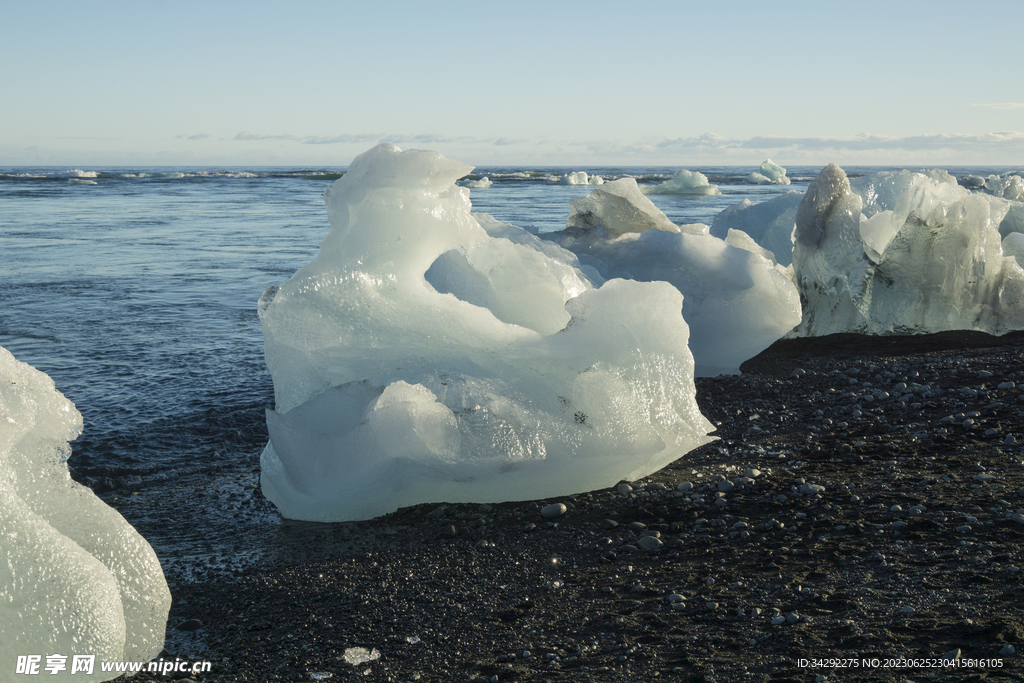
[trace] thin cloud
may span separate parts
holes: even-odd
[[[310,136],[302,139],[302,144],[331,144],[354,143],[361,143],[374,142],[382,137],[380,133],[372,134],[365,133],[363,134],[346,134],[331,136]]]
[[[210,135],[205,133],[200,133],[194,135],[188,136],[188,140],[202,140],[210,137]]]
[[[971,106],[1002,110],[1024,110],[1024,103],[972,103]]]
[[[247,131],[244,131],[237,134],[234,138],[235,140],[244,141],[273,140],[297,140],[296,136],[292,135],[264,135],[254,134]]]
[[[494,146],[505,146],[510,145],[525,144],[529,140],[521,138],[501,137],[492,142]]]

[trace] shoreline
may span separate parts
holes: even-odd
[[[978,333],[953,332],[919,337],[833,337],[781,341],[743,366],[744,375],[697,379],[698,402],[720,437],[638,483],[548,500],[494,504],[420,505],[365,522],[326,524],[281,522],[271,535],[281,544],[240,574],[216,573],[193,584],[176,577],[164,657],[211,660],[214,670],[195,681],[363,680],[368,681],[770,681],[830,679],[865,681],[1008,679],[1021,674],[1016,651],[1024,646],[1021,588],[1024,558],[1024,332],[995,337]],[[867,662],[868,666],[813,667],[815,658]],[[271,514],[273,506],[255,488],[250,494],[257,514]],[[566,514],[548,520],[539,511],[552,502],[566,504]],[[940,659],[959,650],[960,666],[942,666]],[[173,628],[193,618],[202,623],[196,631]],[[239,536],[241,547],[266,542]],[[132,681],[168,680],[142,673]],[[964,663],[991,662],[984,670]]]

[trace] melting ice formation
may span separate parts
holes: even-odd
[[[683,315],[690,328],[690,348],[695,360],[697,376],[738,372],[740,363],[754,356],[790,331],[802,318],[797,288],[752,240],[741,232],[730,236],[731,243],[711,235],[704,224],[676,226],[640,192],[633,178],[625,178],[604,184],[585,198],[571,200],[572,209],[564,231],[541,235],[578,255],[580,262],[597,270],[602,277],[669,282],[683,294]]]
[[[746,181],[751,184],[764,184],[787,185],[791,183],[790,179],[786,176],[786,169],[774,163],[769,159],[761,164],[759,171],[753,172],[746,177]]]
[[[487,176],[485,176],[479,179],[466,179],[458,181],[457,185],[471,189],[487,189],[491,187],[493,183]]]
[[[559,184],[566,185],[602,185],[605,181],[600,175],[588,176],[587,172],[578,171],[562,175],[558,180]]]
[[[116,511],[70,478],[66,460],[70,453],[69,442],[81,433],[83,419],[72,403],[57,391],[50,377],[15,358],[6,349],[0,348],[0,465],[0,544],[4,560],[0,565],[0,662],[11,673],[19,654],[95,654],[97,661],[149,661],[161,652],[171,598],[159,561],[148,543]],[[46,674],[46,680],[77,680],[81,675],[71,675],[70,657],[65,671],[57,675]],[[113,679],[118,673],[101,674],[98,664],[94,668],[96,681]]]
[[[354,159],[347,173],[324,193],[332,228],[316,258],[280,287],[270,287],[259,302],[267,363],[274,379],[276,408],[267,412],[270,441],[261,457],[263,491],[288,518],[324,521],[366,519],[417,503],[533,499],[595,489],[647,475],[709,439],[713,427],[697,409],[682,297],[669,283],[609,280],[598,288],[574,255],[519,229],[470,212],[468,191],[452,184],[471,168],[433,153],[380,145]]]
[[[706,176],[701,173],[683,169],[677,172],[673,178],[663,183],[641,187],[643,194],[705,195],[717,195],[721,193],[717,185],[710,184]]]
[[[797,211],[793,264],[804,307],[803,321],[797,331],[801,335],[822,335],[838,332],[885,334],[927,333],[957,329],[974,329],[997,335],[1024,328],[1024,271],[1012,256],[1021,244],[1016,216],[1021,204],[990,195],[974,193],[962,187],[944,170],[883,172],[849,181],[842,169],[830,163],[810,186]]]

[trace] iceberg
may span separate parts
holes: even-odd
[[[919,334],[959,329],[979,330],[995,335],[1024,328],[1024,272],[1016,261],[1004,254],[998,229],[1012,205],[1007,200],[972,192],[962,187],[945,170],[882,172],[850,181],[840,167],[830,163],[810,185],[797,211],[793,266],[804,307],[804,317],[796,333],[810,336],[846,332],[873,334]]]
[[[487,176],[485,176],[479,179],[466,179],[458,181],[459,186],[471,189],[487,189],[491,187],[493,183]]]
[[[710,184],[707,178],[704,174],[683,169],[677,172],[673,178],[665,182],[655,185],[643,186],[641,189],[644,194],[704,195],[721,195],[717,185]]]
[[[566,185],[586,185],[591,183],[587,173],[582,171],[578,171],[562,175],[558,180],[559,184]]]
[[[793,237],[797,208],[803,197],[802,192],[790,191],[763,202],[755,203],[748,199],[727,208],[714,217],[709,233],[724,240],[732,230],[743,231],[760,246],[772,253],[775,261],[785,267],[792,263]]]
[[[1024,202],[1024,179],[1018,173],[1006,173],[1008,174],[990,175],[984,181],[983,187],[984,191],[994,196],[1011,200],[1018,202]]]
[[[699,224],[676,226],[639,191],[634,178],[625,178],[607,183],[586,197],[571,201],[572,210],[564,231],[540,235],[575,253],[583,265],[593,267],[602,277],[668,282],[683,294],[682,313],[690,329],[690,350],[694,356],[696,375],[737,374],[741,363],[759,353],[787,333],[801,321],[800,301],[796,286],[762,253],[755,253],[739,234],[732,236],[741,246],[735,246],[709,234],[709,227]]]
[[[259,302],[267,365],[274,380],[275,408],[266,412],[270,440],[261,457],[263,493],[289,518],[314,521],[364,520],[410,505],[432,502],[490,502],[542,498],[601,488],[645,476],[709,440],[713,427],[698,411],[681,294],[668,283],[609,280],[597,288],[575,256],[520,229],[472,212],[468,191],[453,184],[471,168],[431,152],[380,145],[359,156],[324,195],[331,227],[317,257],[282,285],[269,287]]]
[[[171,598],[159,561],[149,544],[112,508],[70,477],[67,462],[71,441],[80,434],[84,421],[72,402],[55,389],[52,379],[0,348],[0,461],[0,543],[5,561],[0,564],[0,662],[13,668],[18,657],[33,654],[94,654],[99,661],[150,661],[162,651]],[[73,680],[70,658],[67,669],[52,680]],[[110,680],[120,673],[103,674],[96,668],[97,680]]]
[[[790,179],[786,176],[786,169],[774,163],[769,159],[761,164],[759,171],[753,172],[746,177],[746,181],[751,184],[764,184],[787,185],[791,183]]]

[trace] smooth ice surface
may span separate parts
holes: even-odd
[[[1006,236],[1002,241],[1002,247],[1004,255],[1010,257],[1014,257],[1019,265],[1024,266],[1024,234],[1017,231]]]
[[[644,186],[641,188],[644,194],[705,195],[717,195],[721,193],[717,185],[710,184],[706,176],[701,173],[683,169],[677,172],[673,178],[663,183],[655,185]]]
[[[768,159],[761,164],[759,171],[750,173],[746,179],[748,183],[755,184],[765,184],[788,185],[792,182],[786,175],[786,169]]]
[[[797,211],[793,265],[804,306],[804,317],[797,333],[804,335],[824,335],[839,332],[911,334],[970,328],[996,334],[1024,328],[1024,273],[1015,260],[1004,255],[998,229],[1012,205],[1006,200],[963,189],[946,171],[882,172],[850,181],[840,167],[830,163],[808,189]]]
[[[722,211],[713,220],[710,231],[712,235],[726,240],[730,230],[738,230],[747,234],[760,246],[772,252],[776,262],[784,266],[790,265],[792,261],[793,237],[797,207],[804,196],[801,192],[791,191],[762,202],[755,203],[747,199]]]
[[[571,201],[573,209],[564,231],[542,235],[578,255],[580,262],[597,270],[602,277],[669,282],[683,294],[683,316],[690,328],[690,346],[699,376],[738,372],[739,365],[790,331],[801,319],[799,297],[795,286],[770,259],[750,248],[750,238],[739,234],[732,236],[738,247],[709,234],[707,226],[700,224],[676,226],[639,192],[632,178],[609,182],[583,199]]]
[[[0,348],[0,539],[4,560],[0,565],[0,660],[11,674],[18,654],[95,654],[98,661],[149,661],[162,650],[171,597],[160,564],[148,543],[115,510],[70,478],[67,463],[71,442],[82,430],[82,417],[73,404],[57,391],[50,377],[15,359],[6,349]],[[70,658],[67,670],[57,675],[45,674],[46,680],[76,680],[82,676],[70,674]],[[102,675],[96,665],[95,680],[109,680],[118,674]]]
[[[324,193],[332,228],[315,259],[280,287],[270,287],[259,302],[267,363],[274,379],[276,408],[267,412],[270,441],[261,458],[263,491],[288,518],[323,521],[365,519],[422,502],[479,502],[542,498],[601,488],[649,474],[708,440],[712,427],[695,405],[692,362],[679,292],[668,284],[611,280],[600,285],[579,267],[575,256],[520,229],[471,212],[468,191],[452,184],[471,169],[434,153],[381,145],[355,158],[347,173]]]

